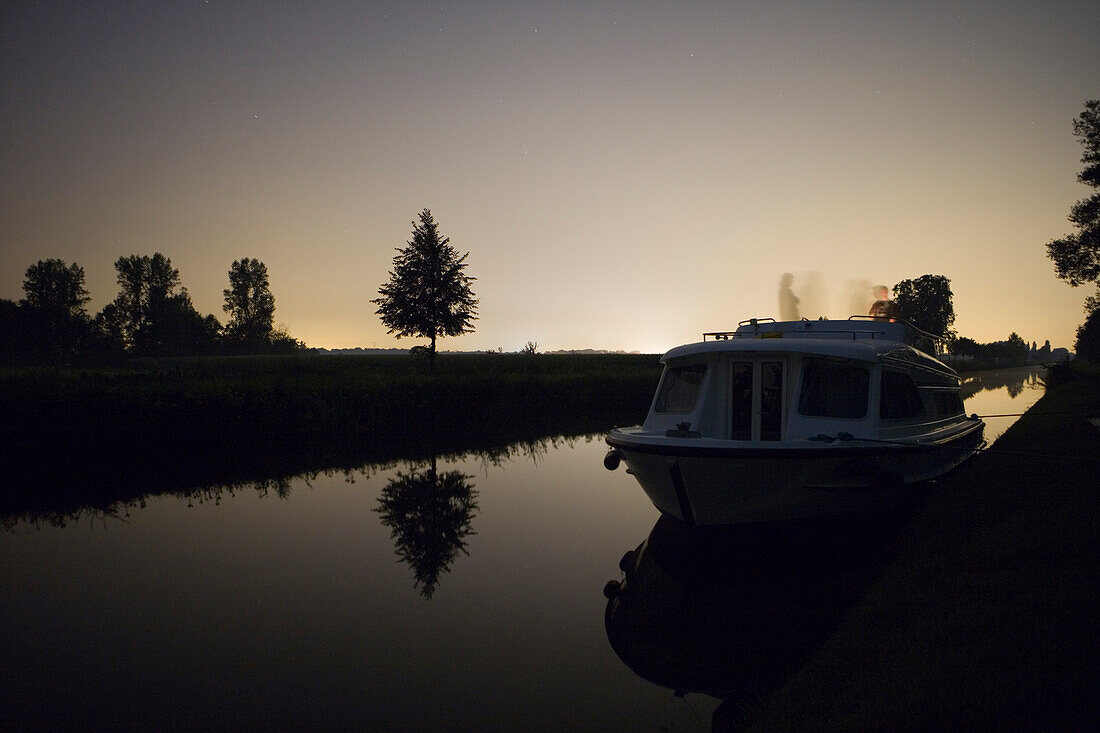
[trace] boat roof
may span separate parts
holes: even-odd
[[[814,354],[875,362],[879,361],[883,350],[892,351],[904,346],[898,342],[849,341],[829,339],[771,337],[770,338],[708,341],[691,343],[676,347],[665,353],[661,360],[665,362],[691,356],[716,353],[751,352],[794,353]]]
[[[777,322],[773,319],[751,319],[741,323],[736,331],[705,333],[703,341],[676,347],[662,356],[662,362],[700,354],[743,352],[757,352],[813,354],[873,362],[890,361],[917,364],[952,371],[928,353],[936,351],[936,338],[903,321],[853,317],[846,320],[809,320]]]
[[[886,340],[919,345],[915,342],[935,341],[935,337],[902,320],[857,316],[852,316],[845,320],[828,319],[788,321],[776,321],[771,318],[753,318],[739,323],[739,327],[733,332],[704,333],[704,341],[709,336],[719,340],[763,336],[770,334],[781,334],[786,337],[825,338],[852,340],[861,338]]]

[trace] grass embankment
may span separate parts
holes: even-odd
[[[236,480],[489,448],[552,435],[577,435],[643,419],[661,370],[657,357],[650,355],[577,355],[441,354],[433,374],[407,356],[326,356],[314,355],[135,360],[121,367],[102,369],[25,369],[0,372],[0,455],[9,471],[0,499],[67,491],[66,484],[102,484],[105,492],[117,483],[146,482],[150,472],[161,476],[173,486],[205,480]]]
[[[1057,372],[1044,397],[985,453],[979,455],[935,486],[903,536],[899,557],[811,661],[753,717],[753,729],[863,729],[932,728],[1084,729],[1096,720],[1097,630],[1095,604],[1099,596],[1100,431],[1086,420],[1100,415],[1100,373],[1079,368]]]
[[[31,440],[46,433],[73,438],[110,435],[176,433],[209,437],[263,431],[304,436],[327,436],[351,433],[399,433],[424,431],[433,417],[442,427],[456,427],[494,417],[499,420],[565,411],[623,401],[625,389],[633,398],[640,389],[651,392],[660,369],[654,356],[530,356],[490,355],[442,355],[431,375],[408,357],[296,356],[136,360],[122,369],[29,369],[3,372],[3,408],[11,417],[5,433],[17,429]],[[647,404],[634,404],[643,416]]]

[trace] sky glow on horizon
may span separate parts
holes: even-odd
[[[474,334],[440,340],[442,350],[517,349],[534,340],[542,350],[595,348],[659,352],[754,316],[778,316],[779,277],[789,271],[807,315],[848,316],[853,296],[871,285],[937,273],[951,278],[959,333],[986,343],[1018,332],[1025,340],[1070,347],[1091,287],[1072,288],[1056,278],[1044,244],[1071,231],[1069,207],[1091,191],[1076,181],[1082,150],[1071,129],[1086,99],[1100,97],[1100,3],[455,3],[212,2],[5,3],[0,9],[0,248],[0,298],[20,299],[26,267],[54,256],[84,267],[95,313],[117,294],[113,262],[122,255],[162,253],[171,258],[199,311],[224,319],[222,292],[232,260],[253,256],[268,265],[277,321],[310,346],[408,348],[422,341],[389,337],[370,304],[424,207],[467,259],[481,311]]]

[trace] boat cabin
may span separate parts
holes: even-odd
[[[809,440],[845,432],[857,438],[902,439],[938,433],[966,419],[957,374],[930,354],[939,353],[934,339],[903,322],[855,318],[843,322],[831,320],[778,322],[768,319],[750,319],[735,331],[704,334],[704,341],[672,349],[663,358],[665,369],[642,432],[677,437],[767,443]]]

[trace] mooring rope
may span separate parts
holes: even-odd
[[[1019,413],[1012,413],[992,414],[984,415],[972,414],[968,417],[975,418],[1021,417],[1025,415],[1040,417],[1048,416],[1057,417],[1080,417],[1087,420],[1092,418],[1087,413],[1079,409],[1075,410],[1045,411],[1035,412],[1031,410]]]
[[[1086,457],[1063,455],[1042,454],[1002,449],[994,449],[993,445],[969,447],[935,444],[926,444],[907,441],[861,438],[856,437],[846,432],[839,432],[835,437],[822,434],[810,437],[809,440],[830,443],[835,441],[846,442],[857,441],[862,442],[932,449],[948,449],[974,453],[993,452],[997,454],[1040,459],[1058,459],[1100,464],[1100,459]]]

